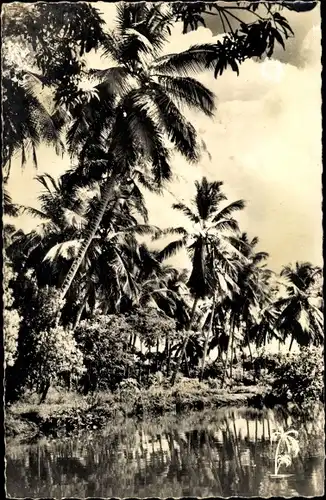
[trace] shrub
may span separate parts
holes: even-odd
[[[119,388],[120,400],[123,402],[127,402],[139,395],[140,391],[140,388],[138,383],[135,379],[129,378],[124,380],[119,384]]]
[[[123,379],[127,377],[134,364],[134,356],[129,346],[130,327],[126,322],[123,316],[117,315],[110,315],[106,316],[98,316],[91,320],[83,320],[75,332],[75,338],[84,358],[84,365],[86,369],[82,382],[82,386],[85,393],[96,390],[115,390]]]
[[[4,261],[3,278],[3,299],[4,305],[3,318],[4,348],[5,362],[7,366],[13,366],[17,355],[18,337],[21,318],[17,310],[13,306],[14,301],[13,292],[10,286],[10,281],[15,279],[16,275],[13,271],[8,259],[5,256]]]
[[[28,378],[28,385],[31,387],[36,387],[38,393],[41,391],[44,383],[57,380],[59,374],[65,372],[79,377],[84,371],[82,354],[78,348],[72,332],[60,326],[41,331],[35,335],[34,350],[34,363],[30,370]]]
[[[222,360],[218,360],[211,363],[207,363],[207,364],[204,371],[204,379],[209,379],[207,378],[213,379],[217,379],[221,380],[223,378],[224,366],[223,362]]]
[[[288,354],[284,356],[281,363],[274,370],[275,379],[272,383],[271,390],[271,394],[275,397],[285,402],[292,402],[302,407],[311,405],[322,399],[324,387],[324,363],[323,352],[321,348],[311,347],[306,347],[301,349],[298,354]]]
[[[288,353],[275,353],[268,351],[264,349],[260,349],[256,357],[253,361],[253,368],[257,374],[261,372],[261,370],[267,370],[268,373],[274,373],[277,368],[284,364],[287,358]]]

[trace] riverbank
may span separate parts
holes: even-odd
[[[147,417],[164,415],[170,413],[178,414],[189,411],[229,407],[259,407],[265,392],[264,386],[235,387],[228,389],[213,389],[202,383],[194,386],[182,383],[182,387],[177,385],[173,388],[153,387],[147,390],[122,392],[111,394],[102,393],[92,396],[82,396],[72,393],[59,394],[57,400],[49,398],[49,403],[38,404],[31,402],[19,402],[14,404],[6,410],[5,433],[7,438],[15,438],[21,441],[30,441],[44,436],[59,437],[72,434],[85,429],[94,430],[102,428],[110,422],[116,423],[127,418],[135,418],[143,419]]]

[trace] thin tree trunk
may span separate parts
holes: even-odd
[[[194,320],[196,309],[198,302],[199,298],[195,297],[191,314],[191,316],[187,332],[186,331],[186,336],[183,344],[181,353],[178,358],[176,366],[174,372],[172,376],[171,385],[173,386],[175,383],[176,377],[181,365],[182,358],[186,353],[186,349]]]
[[[187,377],[188,377],[189,379],[190,375],[189,365],[186,352],[184,352],[184,353],[186,368]]]
[[[73,327],[74,331],[77,328],[81,319],[81,317],[87,302],[88,294],[86,293],[84,298],[78,310],[75,321]]]
[[[230,365],[230,379],[232,379],[233,368],[234,354],[234,329],[233,327],[232,336],[231,348]]]
[[[158,371],[159,365],[159,337],[157,337],[156,344],[156,371]]]
[[[234,320],[231,320],[230,330],[230,334],[229,336],[227,350],[224,364],[223,371],[223,375],[222,379],[221,388],[223,388],[225,381],[227,369],[227,364],[231,346],[233,336],[234,324]]]
[[[215,294],[214,292],[211,314],[210,323],[209,321],[209,326],[205,340],[204,347],[202,364],[201,371],[199,378],[200,381],[204,380],[203,379],[206,361],[207,351],[208,344],[209,338],[212,332],[214,317],[215,310],[216,298]]]
[[[247,342],[251,363],[252,369],[253,367],[253,357],[251,348],[250,344],[250,340],[249,335],[247,330],[246,329]],[[254,370],[254,381],[256,384],[256,370]]]
[[[51,383],[49,379],[45,382],[44,383],[41,392],[40,401],[39,399],[39,404],[44,403],[46,399],[48,392],[50,388]]]
[[[291,352],[292,346],[293,346],[294,338],[293,334],[292,334],[289,348],[289,352]]]
[[[114,185],[117,181],[117,177],[113,176],[107,182],[104,188],[102,197],[99,208],[94,218],[90,223],[87,229],[84,240],[79,249],[78,253],[71,266],[67,274],[61,287],[60,294],[60,300],[64,299],[82,262],[89,247],[100,225],[108,204],[112,196],[114,189]]]
[[[170,342],[168,336],[167,338],[166,344],[167,352],[167,361],[166,372],[166,376],[168,377],[170,376],[171,360],[171,347]]]

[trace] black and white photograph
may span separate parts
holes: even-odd
[[[8,498],[60,498],[315,497],[324,495],[325,472],[323,241],[322,216],[322,1],[302,0],[254,1],[222,0],[214,2],[3,2],[1,8],[2,164],[3,386],[5,490]]]

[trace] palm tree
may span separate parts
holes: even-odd
[[[64,121],[62,113],[55,107],[49,108],[39,97],[39,90],[35,85],[33,78],[29,73],[16,68],[13,64],[9,65],[4,56],[4,64],[2,81],[3,89],[3,146],[2,150],[3,166],[6,170],[5,181],[9,178],[12,158],[16,153],[21,152],[21,166],[25,166],[27,158],[26,152],[31,148],[34,165],[37,166],[37,156],[36,151],[41,141],[54,146],[57,153],[64,150],[63,144],[61,138],[61,131]]]
[[[286,290],[286,297],[280,299],[276,301],[276,306],[279,308],[280,312],[277,322],[277,327],[283,334],[285,338],[291,334],[290,351],[292,347],[293,341],[296,340],[299,345],[306,346],[310,344],[319,345],[323,343],[323,314],[320,309],[320,301],[316,293],[315,286],[322,274],[321,268],[317,266],[313,266],[310,262],[296,262],[295,266],[288,265],[283,268],[281,275],[287,281]]]
[[[222,182],[209,182],[204,176],[201,182],[195,181],[196,193],[190,208],[182,203],[173,204],[173,208],[184,213],[194,226],[194,232],[190,233],[183,228],[168,229],[160,234],[172,232],[181,234],[182,238],[169,243],[161,252],[161,256],[165,258],[172,255],[182,247],[186,247],[192,261],[192,269],[188,284],[190,291],[194,298],[192,309],[181,354],[177,360],[176,369],[173,375],[172,384],[175,382],[176,374],[179,369],[182,358],[185,354],[195,317],[198,302],[213,294],[216,288],[226,290],[230,286],[235,286],[232,278],[236,265],[233,254],[241,255],[232,243],[229,234],[238,231],[238,222],[232,217],[235,212],[244,208],[245,204],[243,200],[239,200],[221,208],[220,204],[227,199],[225,195],[221,190]]]
[[[102,297],[102,307],[114,311],[118,309],[122,295],[126,293],[135,293],[136,288],[129,264],[131,252],[138,252],[137,234],[146,234],[154,230],[146,224],[140,224],[139,220],[144,213],[144,208],[141,204],[138,195],[126,197],[122,188],[120,195],[111,200],[104,215],[98,236],[93,241],[87,257],[79,269],[78,277],[70,290],[67,305],[79,303],[76,313],[75,323],[78,323],[85,307],[92,304],[91,309],[94,309],[96,300]],[[20,239],[19,243],[23,251],[27,252],[26,265],[36,269],[40,283],[60,286],[68,265],[77,253],[84,230],[88,220],[97,209],[101,198],[101,190],[99,184],[90,189],[76,187],[75,192],[68,192],[61,177],[57,181],[49,175],[43,175],[36,178],[41,185],[45,188],[39,197],[41,208],[22,207],[22,209],[42,221],[36,228]]]
[[[90,75],[100,80],[87,99],[82,95],[77,107],[71,111],[75,118],[68,137],[71,148],[82,154],[89,146],[88,137],[94,138],[93,128],[96,132],[96,136],[106,140],[108,147],[105,157],[107,176],[100,207],[85,233],[84,240],[61,288],[61,298],[65,296],[84,257],[99,227],[108,202],[115,188],[131,174],[140,157],[150,165],[154,181],[159,186],[165,181],[171,178],[170,154],[165,144],[165,138],[169,139],[175,149],[191,162],[197,161],[199,156],[196,131],[190,122],[185,119],[179,107],[185,105],[211,116],[214,110],[214,94],[195,79],[188,76],[193,72],[210,66],[208,55],[210,46],[196,46],[180,54],[158,56],[168,36],[171,14],[164,13],[162,5],[143,4],[122,4],[117,7],[117,16],[116,27],[112,33],[108,33],[104,42],[105,53],[115,63],[106,70],[90,71]]]
[[[229,354],[231,354],[230,367],[230,376],[232,376],[232,369],[234,338],[234,333],[236,329],[240,335],[244,329],[245,343],[249,349],[251,360],[252,360],[250,332],[253,332],[253,327],[257,322],[259,313],[268,301],[269,295],[269,279],[271,275],[271,271],[266,268],[264,263],[268,257],[267,252],[256,252],[255,248],[259,242],[257,236],[250,241],[246,233],[242,233],[240,237],[234,243],[246,260],[238,270],[236,281],[238,290],[234,290],[231,298],[227,300],[226,308],[230,311],[230,334],[224,369],[223,383],[225,378]]]

